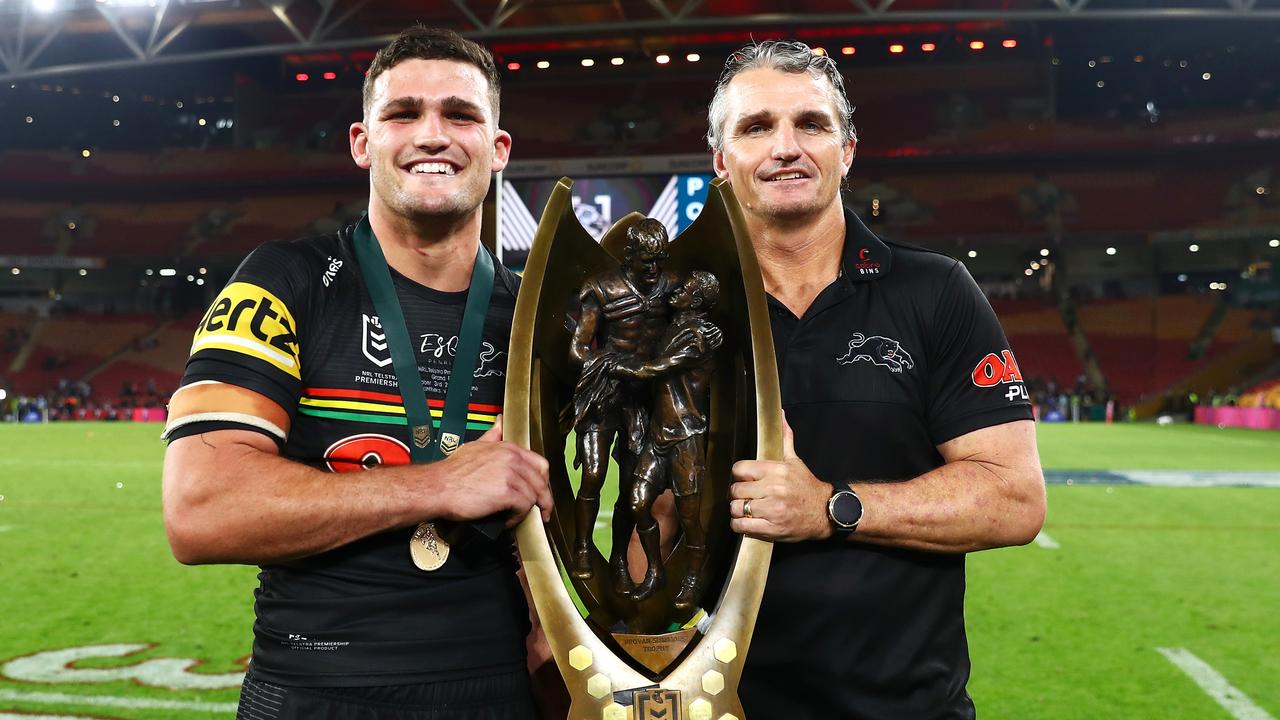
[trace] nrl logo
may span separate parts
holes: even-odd
[[[362,314],[361,348],[365,357],[379,367],[385,367],[392,362],[385,332],[382,328],[378,317]]]
[[[882,336],[866,337],[860,333],[855,333],[848,344],[848,350],[843,356],[836,358],[839,364],[845,365],[860,361],[866,361],[876,365],[888,368],[892,373],[900,373],[905,369],[914,369],[915,365],[911,356],[901,345],[899,341]]]
[[[656,687],[635,692],[634,696],[635,706],[635,719],[640,720],[684,720],[681,716],[681,693],[674,689]]]

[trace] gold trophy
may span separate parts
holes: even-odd
[[[702,213],[686,231],[669,241],[662,225],[635,212],[617,222],[598,244],[581,226],[571,208],[571,179],[561,179],[548,200],[529,255],[513,321],[504,412],[504,437],[550,458],[555,511],[546,525],[534,512],[517,528],[517,542],[533,601],[572,699],[572,720],[742,720],[737,688],[766,580],[772,545],[730,532],[727,495],[733,462],[748,458],[780,460],[783,425],[777,372],[762,280],[739,207],[724,181],[713,181]],[[619,489],[612,519],[613,548],[607,558],[597,550],[591,534],[600,515],[600,491],[610,482]],[[677,520],[660,529],[652,509],[670,489]]]

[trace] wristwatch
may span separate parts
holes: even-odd
[[[863,505],[859,497],[847,483],[838,483],[833,487],[833,491],[827,505],[828,515],[833,526],[835,537],[845,537],[855,532],[863,515]]]

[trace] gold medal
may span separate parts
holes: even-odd
[[[450,547],[438,534],[433,523],[425,522],[419,525],[414,532],[410,541],[410,554],[414,563],[419,569],[429,572],[437,570],[445,564],[449,555]]]

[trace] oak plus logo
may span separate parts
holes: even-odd
[[[1000,354],[990,353],[980,360],[972,374],[972,381],[977,387],[986,388],[1008,385],[1004,395],[1009,401],[1030,400],[1026,389],[1021,372],[1011,351],[1005,348]]]
[[[381,325],[378,317],[362,314],[361,348],[364,356],[378,367],[385,367],[391,364],[392,360],[385,331]]]

